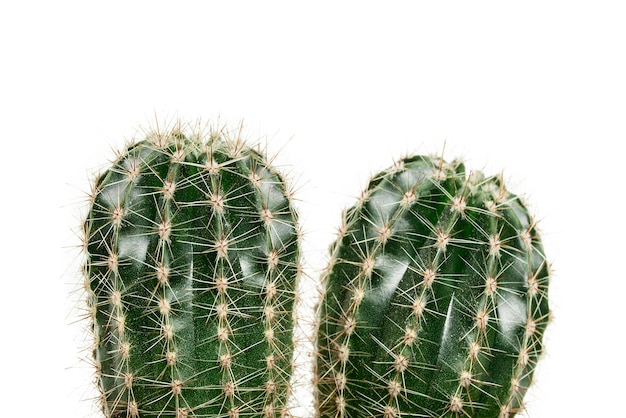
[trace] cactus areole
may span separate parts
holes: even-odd
[[[85,266],[86,285],[95,339],[94,354],[105,417],[278,417],[284,414],[292,365],[293,307],[299,263],[298,231],[295,216],[283,178],[270,167],[262,154],[249,148],[239,139],[227,139],[219,132],[170,129],[165,132],[151,132],[146,139],[131,145],[95,182],[90,210],[85,223],[85,243],[88,257]]]
[[[531,382],[536,363],[542,352],[542,339],[549,317],[547,294],[549,271],[535,224],[518,197],[508,192],[499,177],[486,177],[479,173],[466,174],[463,164],[424,156],[403,159],[373,178],[357,205],[346,212],[340,236],[332,248],[332,259],[324,279],[325,293],[319,312],[317,403],[321,417],[511,417],[523,408],[522,398]]]

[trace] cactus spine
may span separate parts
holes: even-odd
[[[87,260],[85,266],[86,285],[95,341],[94,354],[104,413],[108,417],[277,417],[287,415],[286,398],[290,391],[293,345],[293,309],[297,279],[300,270],[297,217],[290,201],[290,194],[281,176],[271,168],[262,154],[246,146],[239,138],[229,139],[221,132],[179,126],[149,133],[147,138],[130,146],[95,182],[88,216],[84,225]]]
[[[518,197],[508,192],[499,177],[485,177],[478,171],[467,176],[462,162],[447,163],[438,158],[417,156],[399,161],[391,168],[373,177],[357,205],[346,212],[340,235],[332,249],[332,258],[324,278],[325,292],[319,311],[318,361],[317,368],[319,414],[323,417],[511,417],[523,408],[522,399],[531,381],[536,363],[542,352],[542,339],[549,317],[547,294],[549,271],[535,224]]]

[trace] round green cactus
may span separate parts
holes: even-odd
[[[511,417],[523,408],[522,399],[531,382],[534,369],[543,349],[542,338],[549,319],[547,292],[549,271],[535,223],[519,198],[506,190],[501,178],[484,176],[477,172],[466,176],[464,165],[458,162],[447,163],[438,158],[418,156],[399,161],[391,168],[374,177],[357,205],[346,212],[340,236],[332,248],[332,258],[324,279],[325,292],[319,311],[318,361],[317,368],[319,414],[323,417]]]
[[[294,304],[296,287],[300,269],[297,218],[283,177],[270,167],[262,154],[248,147],[238,138],[230,139],[220,132],[179,127],[149,133],[146,139],[129,146],[95,182],[88,216],[84,225],[87,260],[85,266],[86,285],[95,341],[94,360],[97,367],[104,414],[108,417],[279,417],[287,414],[286,405],[292,371]]]

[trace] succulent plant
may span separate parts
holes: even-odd
[[[245,144],[240,134],[180,124],[147,132],[144,139],[129,145],[94,182],[88,215],[84,223],[85,287],[94,340],[93,353],[103,412],[107,418],[194,417],[292,417],[294,381],[301,377],[295,369],[298,300],[309,297],[298,293],[302,269],[298,219],[284,177],[272,167],[264,153]],[[331,248],[331,261],[321,280],[324,289],[316,315],[314,385],[317,416],[338,418],[383,417],[511,417],[524,408],[523,399],[543,350],[543,336],[549,320],[548,291],[549,269],[536,225],[520,198],[507,190],[500,176],[485,177],[481,172],[466,173],[464,163],[426,156],[406,157],[372,178],[356,205],[345,212],[339,236]]]
[[[534,369],[543,349],[542,338],[549,319],[547,292],[549,268],[534,221],[519,198],[507,191],[500,176],[486,177],[478,171],[467,175],[463,164],[425,156],[416,156],[398,161],[393,167],[374,176],[357,204],[345,213],[339,237],[331,249],[331,261],[323,279],[325,292],[319,310],[317,381],[317,404],[320,417],[511,417],[523,408],[522,399],[532,380]]]
[[[250,148],[239,138],[220,131],[177,124],[173,127],[149,132],[144,139],[129,146],[94,183],[89,213],[84,224],[86,259],[84,267],[88,302],[95,341],[93,350],[104,415],[108,417],[276,417],[288,415],[287,401],[292,373],[294,303],[300,268],[299,230],[289,191],[281,175],[272,168],[263,154]]]

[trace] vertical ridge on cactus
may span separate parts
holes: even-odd
[[[532,381],[533,371],[543,349],[542,339],[549,317],[547,293],[549,270],[535,223],[518,197],[507,191],[501,179],[474,173],[466,176],[464,164],[423,156],[404,159],[373,178],[356,206],[346,212],[340,235],[333,246],[330,264],[324,278],[325,293],[319,311],[317,378],[317,402],[320,417],[391,417],[410,416],[435,417],[510,417],[523,409],[522,399]]]
[[[250,416],[275,417],[288,415],[286,403],[290,388],[293,348],[293,312],[300,260],[297,219],[283,177],[271,168],[262,154],[250,148],[239,138],[230,139],[222,132],[179,126],[150,133],[147,138],[130,146],[95,182],[90,211],[84,224],[87,259],[84,269],[95,342],[94,354],[104,413],[108,417],[236,417]]]

